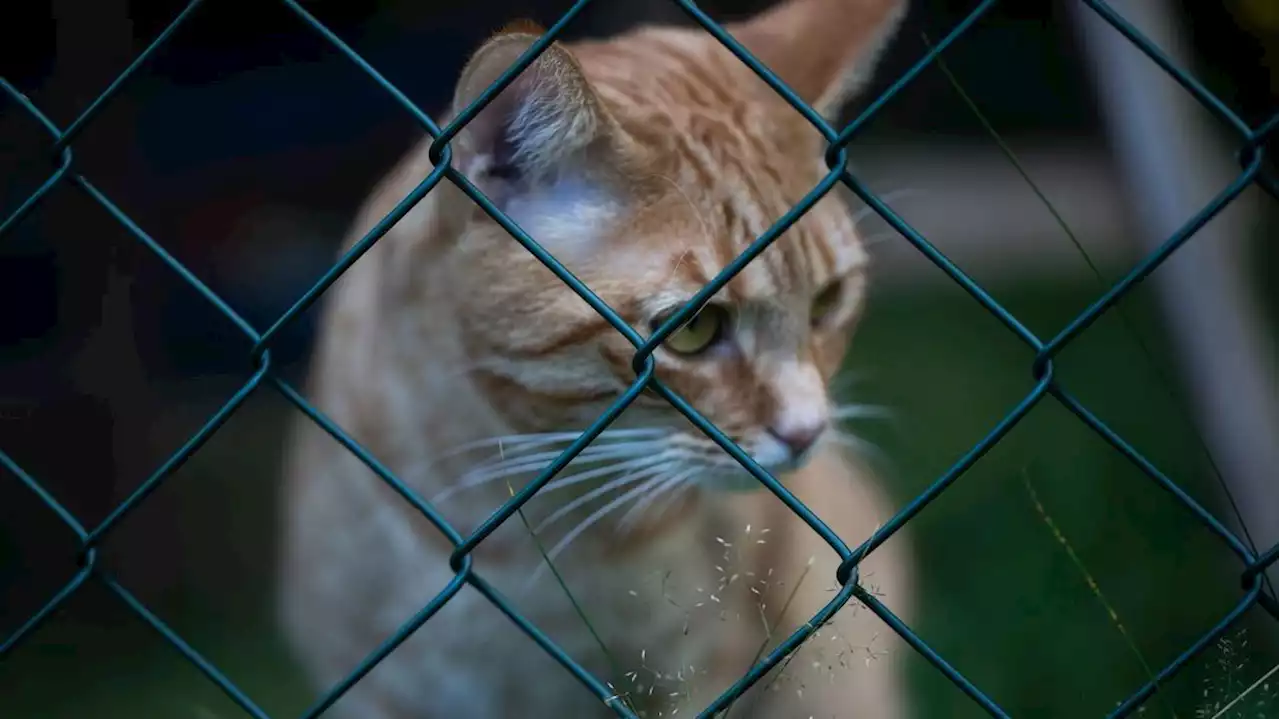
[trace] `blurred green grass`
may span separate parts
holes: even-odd
[[[1100,717],[1148,679],[1140,661],[1032,503],[1028,481],[1121,620],[1148,664],[1158,670],[1223,616],[1240,597],[1235,557],[1173,499],[1050,398],[908,526],[917,557],[921,608],[915,626],[922,637],[1014,717]],[[296,716],[311,699],[266,616],[275,494],[273,479],[283,403],[257,397],[162,491],[177,494],[188,574],[174,589],[143,599],[272,716]],[[920,492],[993,427],[1032,387],[1030,351],[956,286],[876,295],[851,352],[851,399],[889,407],[894,419],[852,427],[885,452],[880,469],[900,506]],[[0,716],[20,718],[237,717],[240,711],[180,655],[97,587],[91,587],[0,667]],[[1178,399],[1169,396],[1124,325],[1112,312],[1066,349],[1056,366],[1064,385],[1221,519],[1230,517]],[[1213,717],[1198,711],[1246,687],[1276,663],[1276,623],[1253,609],[1224,646],[1211,648],[1143,709],[1143,716]],[[1049,335],[1097,296],[1096,282],[994,287],[993,294],[1034,331]],[[909,666],[918,717],[977,717],[985,714],[918,656]],[[1140,295],[1124,302],[1159,363],[1168,365],[1159,325]],[[1277,717],[1274,679],[1238,706],[1248,711],[1225,717]]]

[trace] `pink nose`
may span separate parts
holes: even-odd
[[[816,424],[796,426],[783,429],[772,427],[768,428],[769,434],[787,446],[795,457],[802,454],[814,444],[826,429],[826,422]]]

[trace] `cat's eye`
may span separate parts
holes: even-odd
[[[670,334],[664,342],[664,347],[674,353],[687,356],[698,355],[708,350],[721,340],[728,325],[729,314],[722,306],[712,304],[706,306],[685,324]],[[663,316],[653,320],[651,329],[656,330],[667,318]]]
[[[812,302],[810,314],[811,322],[814,326],[821,324],[837,307],[841,294],[841,282],[837,280],[825,285],[815,296]]]

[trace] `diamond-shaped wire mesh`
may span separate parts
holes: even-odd
[[[730,705],[852,599],[858,599],[992,717],[1009,715],[950,664],[858,582],[858,565],[959,478],[1046,397],[1056,400],[1175,498],[1241,559],[1243,596],[1231,610],[1108,715],[1128,716],[1256,603],[1276,618],[1275,598],[1264,590],[1264,570],[1277,561],[1277,546],[1259,555],[1054,380],[1054,357],[1253,183],[1276,197],[1276,180],[1263,172],[1264,144],[1277,130],[1277,116],[1253,129],[1101,0],[1079,0],[1130,41],[1240,137],[1240,174],[1202,209],[1048,341],[1039,338],[896,213],[846,168],[845,148],[879,111],[997,3],[985,0],[846,127],[835,130],[691,0],[673,0],[692,20],[716,38],[800,113],[826,138],[828,175],[648,338],[640,335],[451,166],[450,140],[551,43],[592,0],[578,0],[526,53],[445,128],[437,124],[295,0],[280,2],[394,98],[432,136],[433,171],[264,332],[256,329],[180,263],[73,166],[72,141],[191,16],[202,0],[192,0],[153,42],[65,129],[59,128],[2,76],[0,91],[43,125],[52,139],[53,172],[45,182],[0,223],[0,240],[34,210],[54,186],[68,182],[100,205],[252,341],[250,378],[211,418],[97,526],[89,530],[1,449],[0,464],[38,497],[80,541],[79,571],[0,646],[0,659],[16,648],[91,578],[103,584],[251,716],[265,718],[267,713],[112,577],[97,561],[97,546],[215,433],[261,385],[271,386],[363,462],[432,523],[455,546],[449,563],[456,576],[440,593],[302,715],[317,717],[469,583],[619,716],[636,716],[623,700],[526,619],[472,568],[471,552],[558,473],[648,388],[667,400],[818,533],[842,559],[837,576],[842,590],[813,617],[699,714],[710,717]],[[853,549],[716,427],[654,376],[653,350],[837,184],[841,182],[1035,352],[1033,389],[980,441],[869,538]],[[533,480],[466,537],[273,371],[269,348],[274,337],[309,306],[442,179],[453,183],[634,345],[635,380],[626,392]]]

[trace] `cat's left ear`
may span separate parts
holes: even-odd
[[[607,144],[612,123],[577,62],[567,49],[554,42],[460,131],[455,143],[462,156],[460,166],[467,175],[475,172],[501,178],[536,179],[554,175],[572,165],[582,163],[589,152]],[[476,51],[466,65],[455,90],[453,110],[454,117],[472,103],[538,40],[542,29],[531,23],[516,23],[491,38]]]
[[[872,75],[880,55],[897,30],[907,10],[908,0],[784,0],[777,5],[751,19],[727,26],[728,31],[821,114],[833,120],[845,103],[860,92]]]

